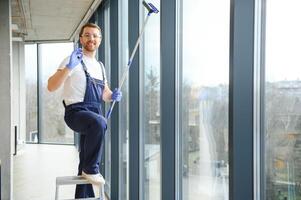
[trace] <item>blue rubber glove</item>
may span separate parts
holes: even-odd
[[[115,101],[119,102],[122,98],[122,92],[117,88],[115,88],[111,96],[111,98],[114,102]]]
[[[69,62],[66,66],[67,68],[71,70],[81,62],[83,56],[82,49],[80,48],[78,48],[74,50],[70,56]]]

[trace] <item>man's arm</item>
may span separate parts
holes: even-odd
[[[62,69],[58,69],[55,74],[51,76],[48,80],[48,83],[47,88],[50,92],[54,91],[59,88],[66,79],[71,70],[68,68],[66,67]]]
[[[119,102],[121,100],[122,96],[122,92],[117,88],[113,89],[115,90],[113,91],[112,92],[106,83],[105,85],[102,98],[103,98],[104,101],[108,102],[115,101]]]
[[[112,101],[111,96],[112,96],[112,92],[108,86],[109,85],[105,84],[103,92],[103,96],[102,97],[105,102],[111,102]]]
[[[69,61],[69,62],[64,68],[56,70],[58,71],[48,79],[48,85],[47,87],[50,92],[54,91],[59,88],[66,79],[71,70],[75,67],[81,62],[83,56],[82,49],[80,48],[78,48],[74,50],[70,56]]]

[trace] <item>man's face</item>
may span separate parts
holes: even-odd
[[[102,36],[100,34],[99,30],[97,28],[89,27],[85,27],[83,31],[83,33],[80,38],[80,41],[84,49],[90,52],[94,52],[99,46],[101,42]]]

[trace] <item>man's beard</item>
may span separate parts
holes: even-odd
[[[93,52],[96,50],[96,44],[95,46],[94,42],[92,46],[89,46],[90,43],[87,43],[83,46],[86,51]]]

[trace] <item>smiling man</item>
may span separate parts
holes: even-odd
[[[112,92],[108,86],[105,71],[104,65],[95,58],[97,49],[101,43],[102,37],[101,30],[96,24],[88,23],[83,26],[79,34],[80,41],[82,48],[75,49],[70,56],[64,59],[55,74],[48,79],[48,91],[54,91],[64,84],[63,93],[63,102],[65,109],[65,114],[64,118],[67,125],[76,132],[80,133],[80,153],[79,155],[80,161],[78,169],[78,175],[82,175],[91,183],[98,185],[105,182],[99,171],[99,164],[101,157],[101,151],[107,126],[106,121],[102,114],[101,105],[103,101],[109,102],[113,100],[120,101],[123,94],[117,88]],[[94,197],[93,187],[90,185],[77,185],[75,194],[75,198],[79,198]]]

